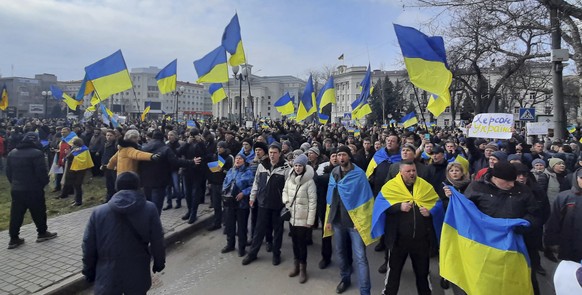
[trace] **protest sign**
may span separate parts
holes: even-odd
[[[544,135],[548,134],[548,124],[545,122],[533,122],[531,123],[526,123],[527,135]]]
[[[504,139],[508,139],[512,137],[513,118],[513,114],[499,113],[483,113],[475,116],[472,123],[468,133],[468,137],[489,138]]]

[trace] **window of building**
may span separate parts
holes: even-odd
[[[268,107],[269,112],[271,109],[271,107]]]
[[[271,105],[271,101],[268,101],[268,105]]]
[[[444,119],[444,124],[445,126],[449,126],[449,121],[451,120],[447,119]]]
[[[519,114],[520,107],[519,106],[515,106],[517,107],[514,107],[514,114]]]
[[[266,114],[269,116],[270,117],[271,116],[270,112]]]
[[[450,107],[446,107],[445,111],[443,112],[450,113]]]

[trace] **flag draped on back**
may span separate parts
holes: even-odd
[[[286,115],[293,114],[295,111],[294,105],[292,99],[287,91],[285,94],[274,103],[275,108],[284,116]]]
[[[375,153],[368,166],[366,172],[366,176],[369,178],[373,173],[376,167],[385,161],[389,161],[389,163],[398,163],[402,161],[401,155],[400,151],[394,155],[390,156],[387,152],[385,148],[382,148],[376,152]]]
[[[414,111],[413,111],[402,118],[401,123],[402,123],[404,128],[407,128],[414,125],[418,123],[418,120]]]
[[[141,121],[145,121],[146,116],[149,112],[151,108],[150,103],[151,105],[151,101],[147,101],[149,102],[146,102],[146,107],[144,109],[143,113],[141,115]]]
[[[452,73],[448,68],[443,38],[439,36],[434,36],[430,37],[413,28],[394,24],[394,28],[399,42],[409,76],[411,82],[417,87],[436,95],[430,99],[428,109],[437,117],[445,108],[451,105],[449,89],[452,79]]]
[[[529,222],[523,219],[515,219],[493,218],[481,212],[476,205],[453,188],[449,187],[453,193],[450,200],[444,220],[440,250],[440,275],[461,288],[468,294],[497,294],[501,295],[510,294],[534,294],[530,276],[531,270],[529,258],[522,236],[514,233],[513,228],[517,226],[529,226]]]
[[[1,95],[0,102],[0,110],[5,110],[8,106],[8,93],[6,88],[6,84],[5,86],[4,84],[2,90],[0,94]]]
[[[245,55],[240,31],[240,26],[237,13],[236,12],[229,24],[225,28],[222,38],[222,45],[225,49],[231,56],[228,63],[232,66],[235,66],[246,63]]]
[[[78,105],[79,105],[79,101],[78,101],[74,99],[70,96],[62,91],[61,89],[54,85],[51,85],[50,87],[53,97],[58,100],[62,100],[71,110],[75,111]]]
[[[105,100],[112,95],[128,89],[132,88],[132,82],[123,57],[121,50],[119,50],[109,56],[100,60],[93,64],[85,67],[86,77],[91,81],[94,88],[101,100]]]
[[[310,115],[316,112],[317,107],[316,104],[315,94],[312,79],[312,75],[310,75],[308,80],[303,94],[299,102],[297,114],[296,121],[301,121],[305,119]]]
[[[201,83],[205,82],[210,83],[219,83],[228,82],[228,71],[225,48],[221,45],[200,59],[195,61],[194,62],[194,66],[198,76],[197,83]]]
[[[369,184],[365,176],[365,171],[354,165],[354,170],[349,171],[338,183],[332,175],[329,181],[327,195],[327,207],[325,219],[325,224],[330,223],[329,216],[329,210],[333,196],[336,186],[340,197],[354,225],[366,246],[376,241],[371,235],[372,224],[371,224],[374,201],[374,197]],[[324,237],[333,235],[333,232],[324,228]]]
[[[414,205],[428,209],[431,214],[434,228],[437,238],[440,237],[444,214],[444,210],[442,202],[439,198],[432,185],[420,177],[417,177],[413,186],[413,193],[411,194],[403,180],[401,174],[399,173],[384,185],[376,198],[374,206],[374,211],[372,217],[372,237],[377,238],[384,234],[385,228],[386,210],[395,204],[412,201]]]
[[[177,73],[177,58],[171,62],[158,73],[155,78],[157,82],[159,90],[161,94],[165,94],[173,91],[176,89]]]
[[[221,101],[227,97],[227,95],[221,83],[214,83],[209,86],[209,92],[211,96],[212,102],[214,104],[216,104]]]
[[[77,149],[72,151],[73,159],[70,169],[73,171],[79,171],[88,169],[93,167],[94,165],[89,150],[84,144],[83,146]]]
[[[358,98],[351,104],[352,110],[352,118],[357,119],[355,120],[362,118],[366,115],[372,112],[369,104],[368,103],[368,99],[370,95],[371,83],[371,69],[369,65],[365,76],[360,84],[361,88],[361,92]]]

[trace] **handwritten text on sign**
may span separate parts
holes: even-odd
[[[483,113],[475,116],[472,123],[471,127],[469,131],[469,137],[490,138],[507,139],[511,138],[512,133],[513,121],[513,115],[504,113]]]

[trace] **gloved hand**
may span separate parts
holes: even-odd
[[[160,155],[158,154],[153,154],[151,157],[152,160],[155,161],[159,160],[160,159]]]
[[[165,268],[165,264],[163,264],[159,266],[154,264],[152,268],[153,273],[161,272]]]

